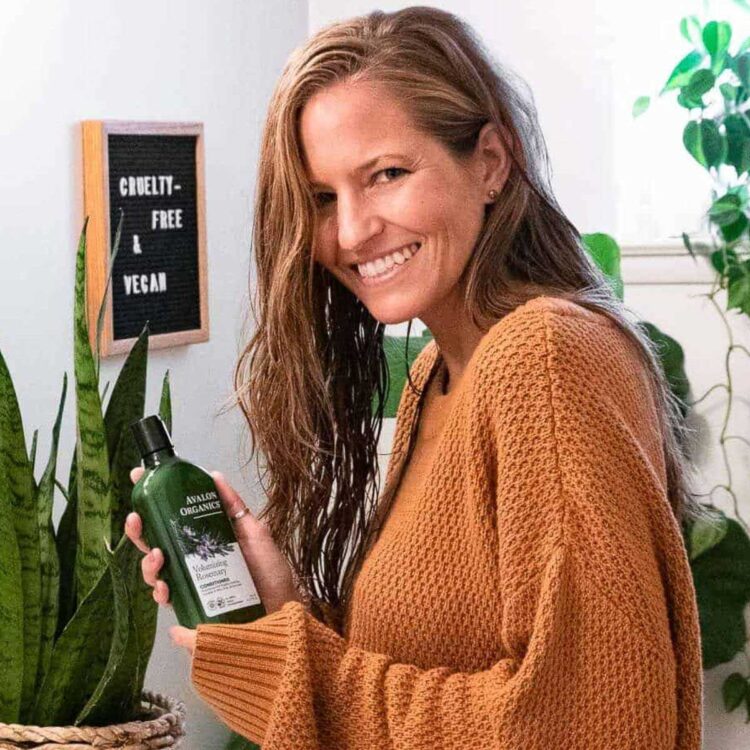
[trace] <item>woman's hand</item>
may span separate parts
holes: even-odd
[[[294,584],[292,569],[283,553],[276,545],[265,522],[257,520],[251,511],[232,523],[237,539],[252,578],[265,609],[268,614],[279,609],[289,600],[304,601]],[[139,514],[132,512],[125,519],[125,534],[145,554],[141,562],[142,574],[145,582],[153,588],[153,597],[160,605],[169,606],[169,589],[167,584],[157,576],[165,560],[160,549],[156,548],[151,549],[142,537],[142,522]],[[220,472],[214,470],[211,474],[225,510],[230,517],[245,507],[244,501],[228,483]],[[176,626],[169,631],[172,641],[193,651],[196,631]],[[136,483],[145,471],[142,467],[134,467],[130,473],[131,482]]]

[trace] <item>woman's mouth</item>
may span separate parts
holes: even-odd
[[[406,246],[377,261],[364,264],[355,264],[351,267],[357,275],[361,283],[366,286],[372,286],[384,283],[397,276],[411,261],[421,248],[422,243],[417,242]]]

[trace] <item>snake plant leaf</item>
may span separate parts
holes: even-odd
[[[84,224],[79,243],[76,260],[74,323],[74,354],[77,412],[77,438],[76,445],[77,467],[77,546],[75,560],[75,583],[78,602],[82,601],[100,578],[107,565],[106,548],[111,543],[111,490],[106,438],[94,358],[91,350],[87,321],[86,298],[86,222]]]
[[[41,622],[40,653],[36,679],[36,690],[41,686],[48,667],[54,643],[59,605],[59,565],[52,517],[58,449],[60,430],[67,390],[67,372],[63,379],[63,386],[55,422],[53,426],[49,459],[39,484],[37,495],[37,506],[40,544],[41,598]]]
[[[0,461],[0,676],[0,721],[7,723],[19,723],[20,717],[24,662],[23,639],[23,592],[18,582],[21,578],[21,560],[13,520],[13,510],[11,502],[11,489],[5,462]]]
[[[159,410],[159,414],[171,436],[172,432],[172,414],[171,395],[169,375],[169,370],[167,370],[164,375],[161,394]]]
[[[34,474],[35,464],[39,429],[36,429],[33,434],[32,442],[29,454],[29,463],[31,468],[32,478]]]
[[[0,352],[0,461],[4,463],[7,489],[11,492],[6,496],[10,503],[21,565],[20,581],[23,600],[23,673],[20,720],[26,722],[28,707],[33,699],[39,654],[41,626],[40,618],[41,598],[40,552],[34,480],[26,449],[22,420],[14,386],[4,358]]]
[[[101,335],[103,328],[103,324],[106,311],[106,307],[115,260],[119,251],[124,213],[122,207],[120,210],[120,216],[116,230],[114,243],[111,255],[108,260],[108,269],[103,296],[98,311],[95,335],[95,362],[97,382],[99,378],[100,364],[100,349]],[[105,391],[102,395],[102,401],[106,392],[106,386]]]
[[[106,430],[108,455],[113,459],[123,431],[130,433],[129,426],[132,422],[142,418],[144,413],[147,372],[147,363],[149,332],[147,322],[141,333],[129,352],[115,383],[105,414],[104,421]]]
[[[702,638],[703,668],[708,669],[732,660],[744,647],[747,637],[743,611],[750,600],[750,540],[736,519],[727,517],[728,528],[722,540],[690,562],[696,591]]]
[[[77,723],[85,722],[100,725],[134,718],[139,707],[146,669],[155,637],[158,606],[152,596],[152,589],[143,581],[140,564],[142,555],[127,537],[123,535],[115,552],[119,570],[126,587],[129,606],[129,624],[126,643],[118,666],[107,679],[100,682],[102,689],[96,699],[91,698],[89,711],[78,716]]]
[[[45,726],[72,724],[104,673],[108,663],[117,621],[113,616],[113,577],[107,559],[105,568],[93,587],[89,590],[74,614],[55,643],[45,679],[39,691],[33,714],[33,723]]]
[[[77,537],[77,483],[76,479],[77,467],[74,451],[70,470],[67,497],[67,504],[59,522],[55,541],[60,566],[58,622],[55,636],[58,637],[73,615],[77,605],[77,600],[75,582],[75,564]]]
[[[130,701],[131,692],[126,682],[131,676],[131,669],[122,669],[123,665],[128,659],[128,648],[132,625],[128,593],[123,572],[130,567],[127,563],[133,556],[132,550],[136,549],[127,537],[123,537],[108,562],[109,572],[112,586],[114,626],[107,663],[102,675],[88,700],[75,718],[75,725],[87,724],[92,726],[105,725],[121,720],[125,716],[132,717],[132,706],[123,704]]]
[[[115,383],[104,419],[107,438],[107,451],[110,458],[110,474],[112,486],[111,527],[111,538],[114,545],[118,544],[124,528],[125,517],[132,508],[130,499],[132,486],[129,476],[130,469],[140,463],[140,456],[129,425],[144,416],[149,332],[147,323],[131,349]]]

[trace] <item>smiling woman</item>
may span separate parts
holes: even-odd
[[[245,625],[201,625],[184,636],[194,650],[191,675],[197,690],[229,726],[270,750],[492,748],[499,750],[700,749],[702,729],[701,649],[696,601],[679,522],[698,514],[687,480],[683,422],[649,338],[589,258],[551,191],[546,151],[532,100],[515,74],[495,62],[468,25],[437,8],[413,7],[390,13],[378,11],[324,28],[291,55],[273,95],[263,133],[253,232],[256,286],[252,295],[255,330],[235,370],[236,398],[247,420],[268,499],[247,563],[286,603]],[[411,368],[401,399],[385,489],[379,489],[378,443],[389,382],[383,342],[385,324],[421,319],[435,336]],[[281,586],[291,568],[297,587]]]

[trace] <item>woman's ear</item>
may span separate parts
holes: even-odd
[[[478,164],[479,175],[485,196],[493,188],[499,195],[508,177],[512,161],[509,151],[513,143],[513,139],[509,130],[504,126],[489,121],[482,128],[479,134],[475,150],[475,158]],[[492,202],[487,196],[487,202]]]

